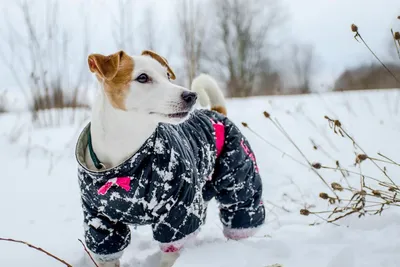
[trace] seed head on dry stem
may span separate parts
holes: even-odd
[[[244,127],[248,127],[248,124],[246,122],[242,122],[242,124]]]
[[[358,154],[357,157],[360,161],[363,161],[367,159],[369,157],[367,155],[363,154]]]
[[[339,183],[333,182],[331,185],[333,189],[339,191],[343,191],[343,188]]]
[[[400,20],[400,16],[399,16],[396,18]]]
[[[372,190],[372,193],[373,195],[378,197],[382,195],[381,194],[379,190]]]
[[[308,216],[310,213],[310,211],[306,209],[301,209],[300,212],[301,215]]]
[[[352,32],[358,32],[358,27],[354,24],[352,24],[351,27]]]
[[[332,119],[325,115],[324,118],[328,120],[329,124],[329,126],[333,129],[335,134],[339,134],[338,133],[343,137],[344,137],[344,135],[342,131],[341,126],[342,126],[340,121],[338,120],[336,120]]]
[[[364,154],[358,154],[356,157],[356,161],[355,159],[356,164],[359,164],[368,158],[368,156]]]
[[[386,169],[379,166],[375,161],[380,161],[392,164],[396,166],[400,166],[400,164],[386,156],[379,153],[383,160],[368,156],[369,155],[347,131],[343,127],[339,121],[324,116],[329,122],[329,126],[334,129],[345,137],[351,140],[355,148],[359,149],[362,153],[356,155],[356,162],[359,163],[369,160],[363,164],[373,163],[390,182],[385,181],[379,177],[375,177],[362,173],[360,167],[360,172],[351,171],[341,167],[338,161],[336,161],[336,167],[331,167],[314,163],[315,167],[323,169],[335,171],[340,170],[342,174],[345,173],[360,176],[362,180],[358,189],[349,184],[345,187],[338,183],[331,183],[330,186],[333,191],[341,191],[352,192],[351,199],[335,198],[330,196],[326,193],[320,193],[319,197],[329,202],[335,208],[324,211],[309,211],[307,214],[315,215],[329,223],[333,223],[344,218],[354,214],[360,217],[368,215],[380,215],[386,209],[393,206],[400,207],[400,186],[395,183],[387,173]],[[330,214],[326,219],[317,215],[320,213],[328,213]],[[379,183],[371,185],[367,182],[371,180]]]
[[[312,166],[314,169],[321,169],[322,165],[319,163],[313,163]]]
[[[329,199],[330,198],[328,194],[323,192],[322,191],[319,195],[320,198],[325,199]]]
[[[394,39],[396,40],[400,40],[400,32],[395,32],[394,35]]]
[[[263,112],[263,113],[266,118],[270,118],[270,114],[266,111]]]
[[[397,188],[392,186],[390,187],[389,187],[388,191],[393,192],[397,191]]]

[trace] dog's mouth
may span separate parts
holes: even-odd
[[[179,112],[177,113],[167,114],[165,115],[169,118],[184,118],[188,116],[189,114],[189,112]]]
[[[186,112],[180,112],[167,114],[155,112],[150,112],[150,114],[156,114],[169,118],[175,118],[180,119],[184,118],[188,116],[190,112],[188,111],[184,111]]]

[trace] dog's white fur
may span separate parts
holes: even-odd
[[[166,114],[191,111],[184,105],[181,94],[188,89],[174,84],[169,80],[166,69],[159,62],[148,56],[134,56],[133,80],[130,85],[125,101],[126,111],[114,107],[109,100],[104,90],[104,81],[99,82],[99,89],[92,109],[91,132],[93,148],[100,161],[108,168],[117,166],[136,152],[155,130],[159,122],[176,124],[185,120],[188,116],[181,118],[169,118]],[[200,105],[205,106],[209,105],[225,107],[225,100],[216,82],[211,76],[202,74],[192,82],[192,90],[198,94]],[[180,254],[176,253],[162,253],[160,267],[171,267]],[[144,72],[152,79],[151,83],[143,84],[134,80]],[[94,165],[87,149],[85,161],[88,167],[93,170],[97,170]],[[119,266],[119,261],[99,264],[103,267]]]
[[[135,65],[132,77],[135,78],[144,73],[152,79],[152,83],[144,84],[132,80],[125,102],[126,110],[122,110],[114,107],[110,102],[103,88],[104,84],[99,83],[100,89],[97,94],[92,110],[91,131],[93,147],[98,157],[107,168],[116,166],[135,153],[152,133],[160,122],[169,123],[179,123],[187,118],[169,118],[164,115],[180,112],[188,111],[183,102],[181,95],[186,88],[176,85],[170,82],[167,75],[166,69],[155,60],[148,56],[137,56],[133,58]],[[90,168],[95,168],[87,152],[86,162]]]

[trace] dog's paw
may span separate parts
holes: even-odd
[[[161,259],[159,267],[172,267],[176,260],[179,256],[179,252],[162,252]]]
[[[225,227],[223,230],[223,233],[226,238],[234,240],[239,240],[248,238],[254,235],[259,229],[260,228],[253,228],[235,229]]]

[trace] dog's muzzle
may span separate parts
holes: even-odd
[[[181,97],[186,107],[190,108],[196,103],[197,97],[197,93],[188,91],[184,91],[181,95]]]

